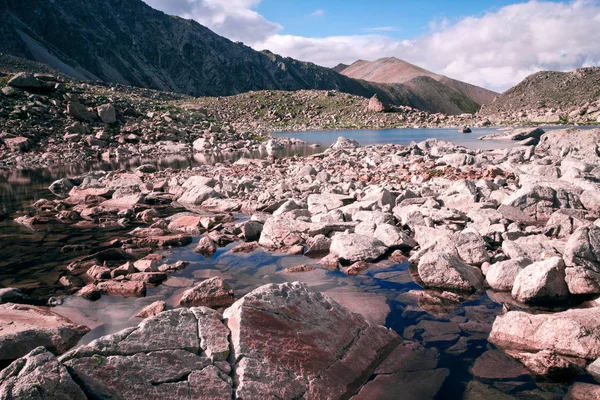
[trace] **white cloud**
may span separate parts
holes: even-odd
[[[368,34],[314,38],[280,34],[282,26],[268,20],[253,10],[261,0],[145,0],[151,5],[170,13],[194,19],[230,39],[243,41],[258,50],[267,49],[279,54],[327,66],[353,62],[359,59],[373,59],[394,56],[454,78],[492,89],[502,91],[517,83],[531,73],[541,70],[570,70],[580,67],[600,64],[600,30],[597,25],[600,20],[600,7],[597,0],[579,0],[568,2],[531,1],[512,5],[475,17],[466,17],[454,23],[444,19],[431,21],[429,33],[413,39],[400,41],[386,35],[392,27],[371,28]]]
[[[269,21],[253,9],[259,4],[261,0],[144,0],[147,4],[168,14],[194,20],[208,27],[215,32],[232,40],[250,44],[265,40],[283,30],[281,25]]]
[[[318,9],[309,15],[311,17],[320,17],[325,15],[325,11],[322,9]]]

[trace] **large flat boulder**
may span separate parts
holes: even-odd
[[[600,308],[588,308],[586,309],[572,309],[567,311],[551,314],[543,314],[535,315],[520,311],[511,311],[504,315],[496,318],[489,337],[489,341],[505,349],[533,352],[549,350],[565,356],[576,357],[589,360],[594,360],[600,356]]]
[[[394,333],[381,326],[370,326],[361,316],[351,313],[326,296],[310,291],[306,285],[301,283],[287,283],[278,285],[267,285],[255,290],[238,301],[224,313],[231,335],[232,346],[236,363],[234,367],[234,380],[237,398],[346,398],[357,392],[367,381],[378,365],[400,342],[400,338]]]
[[[89,331],[87,327],[75,324],[71,321],[50,311],[35,306],[7,303],[0,305],[0,360],[13,360],[23,356],[39,346],[43,346],[55,354],[62,354],[75,345]]]
[[[207,308],[196,308],[167,311],[145,320],[136,327],[126,329],[116,334],[103,337],[64,355],[60,359],[83,389],[94,398],[154,398],[187,399],[191,398],[216,399],[231,398],[232,390],[228,364],[223,362],[229,354],[228,330],[221,321],[222,315]]]

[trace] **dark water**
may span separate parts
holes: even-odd
[[[182,292],[206,278],[220,276],[233,287],[237,298],[264,284],[292,281],[304,281],[315,290],[327,294],[351,310],[362,314],[373,323],[384,324],[408,340],[414,340],[440,351],[440,367],[451,370],[438,397],[442,399],[461,399],[467,384],[474,379],[471,369],[476,359],[494,347],[487,342],[488,332],[496,316],[502,314],[502,305],[493,301],[492,293],[466,299],[461,303],[441,298],[434,292],[424,292],[414,280],[408,265],[384,261],[357,276],[350,277],[338,271],[328,271],[318,266],[317,261],[306,257],[271,253],[259,250],[249,254],[235,254],[230,251],[237,243],[220,249],[208,260],[192,251],[200,237],[196,237],[190,246],[162,252],[163,262],[190,261],[189,268],[170,275],[164,284],[148,290],[146,298],[132,299],[103,296],[99,301],[91,302],[75,296],[66,297],[62,305],[54,308],[56,312],[93,329],[82,340],[82,344],[140,322],[132,317],[143,307],[157,300],[165,300],[169,307],[176,307]],[[32,202],[41,198],[54,199],[46,187],[58,178],[77,175],[92,170],[130,170],[149,161],[162,169],[178,169],[200,164],[235,161],[240,155],[229,154],[222,156],[178,156],[157,160],[142,159],[119,162],[29,170],[0,170],[0,214],[5,218],[0,223],[0,287],[16,286],[48,296],[53,293],[60,274],[71,256],[60,251],[65,244],[85,244],[93,248],[134,228],[130,226],[126,228],[79,229],[61,224],[43,225],[35,232],[14,223],[15,216],[27,213]],[[433,136],[448,140],[459,134],[440,130],[407,130],[402,138],[386,139],[397,131],[358,132],[327,132],[287,135],[328,145],[341,135],[354,138],[363,144],[418,141]],[[540,390],[546,393],[565,393],[567,385],[563,382],[537,382],[530,376],[522,376],[507,382],[503,380],[482,380],[514,396],[525,391]],[[279,156],[295,154],[310,154],[323,150],[300,146],[280,152]],[[283,269],[301,264],[312,265],[318,269],[306,273],[286,274]],[[253,154],[262,158],[267,154]]]

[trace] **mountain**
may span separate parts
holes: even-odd
[[[68,75],[83,80],[95,80],[182,93],[198,96],[226,96],[256,90],[298,90],[303,89],[336,90],[365,97],[377,96],[395,105],[406,105],[432,112],[455,114],[478,111],[480,105],[465,96],[446,96],[442,99],[424,97],[405,84],[382,84],[356,80],[337,73],[331,69],[279,56],[267,51],[258,52],[240,43],[235,43],[218,35],[194,21],[168,15],[152,8],[140,0],[0,0],[0,52],[44,63]]]
[[[383,58],[372,62],[360,60],[345,68],[340,66],[335,67],[337,71],[349,77],[379,83],[396,83],[407,84],[418,91],[419,83],[423,81],[416,78],[428,77],[482,105],[490,104],[498,94],[492,91],[437,74],[402,60],[391,57],[389,58]],[[432,84],[426,80],[429,85]]]
[[[589,67],[567,72],[542,71],[530,75],[521,82],[501,95],[491,104],[484,107],[478,114],[483,117],[488,117],[492,120],[520,119],[533,122],[554,123],[562,121],[580,122],[595,121],[600,118],[600,67]]]

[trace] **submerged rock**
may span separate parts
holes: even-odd
[[[87,327],[75,324],[71,321],[52,312],[33,306],[8,303],[0,306],[0,360],[12,360],[23,356],[32,350],[40,346],[44,346],[55,354],[62,354],[75,345],[89,331]]]

